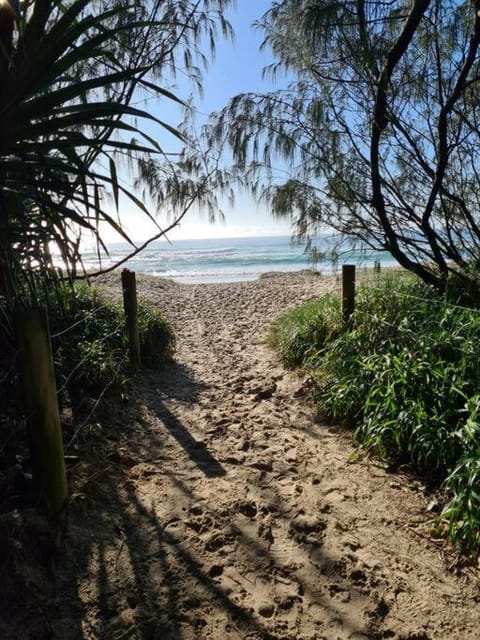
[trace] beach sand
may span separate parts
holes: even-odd
[[[137,276],[139,294],[154,303],[176,325],[178,345],[174,363],[157,373],[141,373],[136,383],[136,393],[98,420],[109,445],[99,461],[94,452],[74,469],[74,490],[64,556],[56,573],[54,609],[49,618],[56,638],[190,640],[271,639],[288,640],[393,638],[399,640],[478,639],[479,581],[472,569],[449,570],[448,546],[431,539],[428,526],[418,526],[433,516],[426,509],[431,499],[420,482],[406,476],[389,474],[380,464],[353,455],[349,433],[317,421],[314,408],[300,397],[307,378],[284,369],[264,341],[270,322],[287,309],[341,287],[336,277],[282,274],[246,283],[183,285]],[[118,275],[107,277],[108,289],[119,295]]]

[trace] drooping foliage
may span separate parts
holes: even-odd
[[[199,87],[206,59],[205,49],[213,53],[217,32],[227,36],[231,33],[223,13],[230,0],[153,0],[141,1],[68,0],[61,2],[34,0],[17,3],[12,0],[0,0],[0,291],[7,299],[18,294],[27,276],[32,287],[32,269],[52,274],[51,249],[61,250],[69,275],[75,275],[81,255],[79,249],[80,232],[89,232],[96,240],[99,251],[103,248],[102,231],[108,226],[133,245],[117,213],[120,201],[154,220],[154,216],[124,179],[121,169],[122,161],[128,161],[133,183],[147,190],[157,208],[170,215],[168,225],[176,224],[194,200],[203,199],[205,205],[212,205],[212,193],[208,188],[208,176],[200,171],[195,179],[158,141],[159,134],[166,132],[181,145],[190,143],[172,124],[162,119],[162,105],[173,102],[183,104],[183,100],[171,88],[175,72],[181,70]],[[158,236],[166,231],[158,226]]]
[[[284,81],[276,91],[235,96],[213,120],[209,131],[210,139],[232,149],[238,173],[253,191],[267,200],[274,214],[293,217],[297,233],[308,240],[328,228],[369,248],[390,251],[402,266],[415,272],[425,281],[443,289],[454,275],[457,285],[477,287],[477,269],[480,256],[480,151],[478,90],[480,81],[480,1],[425,0],[382,2],[367,0],[277,0],[257,25],[265,35],[264,46],[270,48],[276,61],[265,71]]]

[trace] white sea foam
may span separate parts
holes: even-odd
[[[182,282],[231,282],[256,279],[263,272],[289,272],[312,268],[312,262],[302,246],[292,244],[289,237],[281,237],[265,237],[195,240],[181,240],[168,244],[161,242],[154,243],[122,265],[138,272],[169,278]],[[362,254],[358,252],[347,251],[340,262],[324,261],[316,267],[324,273],[330,273],[343,262],[371,264],[379,257],[384,264],[394,263],[390,255]],[[117,263],[131,252],[132,248],[126,243],[117,243],[108,247],[110,254],[102,256],[101,267],[109,267]],[[99,267],[99,261],[95,250],[83,254],[83,262],[87,271],[96,271]]]

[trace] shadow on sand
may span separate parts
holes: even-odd
[[[21,638],[57,638],[62,640],[99,639],[183,640],[192,638],[265,640],[302,638],[302,632],[292,635],[266,621],[232,590],[223,586],[218,579],[219,565],[229,566],[228,543],[250,564],[250,572],[267,576],[283,576],[286,570],[271,553],[271,541],[229,525],[225,547],[221,549],[213,546],[208,520],[202,525],[190,518],[191,513],[202,512],[202,499],[195,493],[193,480],[209,482],[212,496],[223,488],[216,484],[228,481],[226,469],[190,431],[174,412],[171,401],[193,406],[206,387],[192,378],[187,370],[176,364],[160,374],[146,374],[139,382],[140,397],[136,401],[110,411],[104,418],[117,427],[98,443],[89,461],[79,469],[70,509],[68,530],[51,572],[42,572],[42,594],[39,598],[45,619],[44,629],[36,628],[33,635],[24,634]],[[289,607],[301,607],[303,597],[310,594],[333,622],[341,618],[349,634],[359,631],[332,605],[332,601],[317,593],[314,583],[299,579]],[[273,482],[270,487],[272,509],[288,530],[288,512]],[[211,562],[205,563],[205,554],[198,554],[202,534],[211,546]],[[317,547],[318,562],[326,566],[329,561]]]

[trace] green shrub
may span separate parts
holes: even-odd
[[[122,305],[105,298],[92,286],[83,283],[75,286],[65,285],[52,292],[45,300],[49,310],[49,317],[57,379],[57,386],[62,387],[67,386],[72,393],[92,392],[96,394],[107,386],[113,387],[121,385],[125,382],[129,366],[128,351],[128,342]],[[156,309],[142,301],[139,305],[139,328],[142,359],[142,365],[156,367],[172,355],[175,344],[175,335],[171,326]]]
[[[453,497],[443,510],[440,519],[440,526],[444,524],[449,537],[465,552],[474,558],[478,557],[480,550],[480,447],[462,456],[458,465],[447,478],[445,485]]]
[[[339,333],[341,323],[339,299],[334,296],[325,296],[320,299],[306,304],[281,317],[272,325],[269,337],[269,342],[278,352],[283,363],[289,367],[303,366],[311,357],[321,352],[327,342]]]
[[[128,345],[121,310],[116,304],[101,297],[96,289],[84,284],[72,288],[66,285],[60,295],[55,294],[55,299],[48,300],[49,318],[58,387],[68,386],[69,390],[74,393],[92,392],[97,393],[107,385],[120,384],[124,381],[124,374],[128,365]]]
[[[331,313],[334,303],[329,299],[316,307],[317,313],[313,314],[309,304],[288,314],[276,323],[273,335],[282,327],[281,340],[272,340],[286,364],[309,368],[317,384],[317,400],[332,418],[351,426],[357,443],[390,461],[406,463],[439,482],[444,482],[452,497],[441,517],[452,539],[459,545],[473,553],[480,551],[480,429],[478,416],[480,404],[480,360],[477,353],[480,340],[480,311],[452,305],[429,287],[410,278],[406,280],[398,278],[359,291],[352,323],[346,331],[325,331],[331,324]],[[324,338],[316,341],[316,330]]]
[[[139,315],[139,322],[140,344],[142,365],[147,366],[152,368],[156,368],[173,356],[176,342],[175,332],[172,326],[156,308],[145,302],[140,302],[138,311]]]
[[[452,497],[441,514],[441,519],[446,525],[449,536],[465,551],[475,557],[480,549],[480,394],[476,394],[469,398],[464,407],[464,420],[458,425],[457,436],[462,445],[462,452],[457,465],[446,479],[445,486]]]

